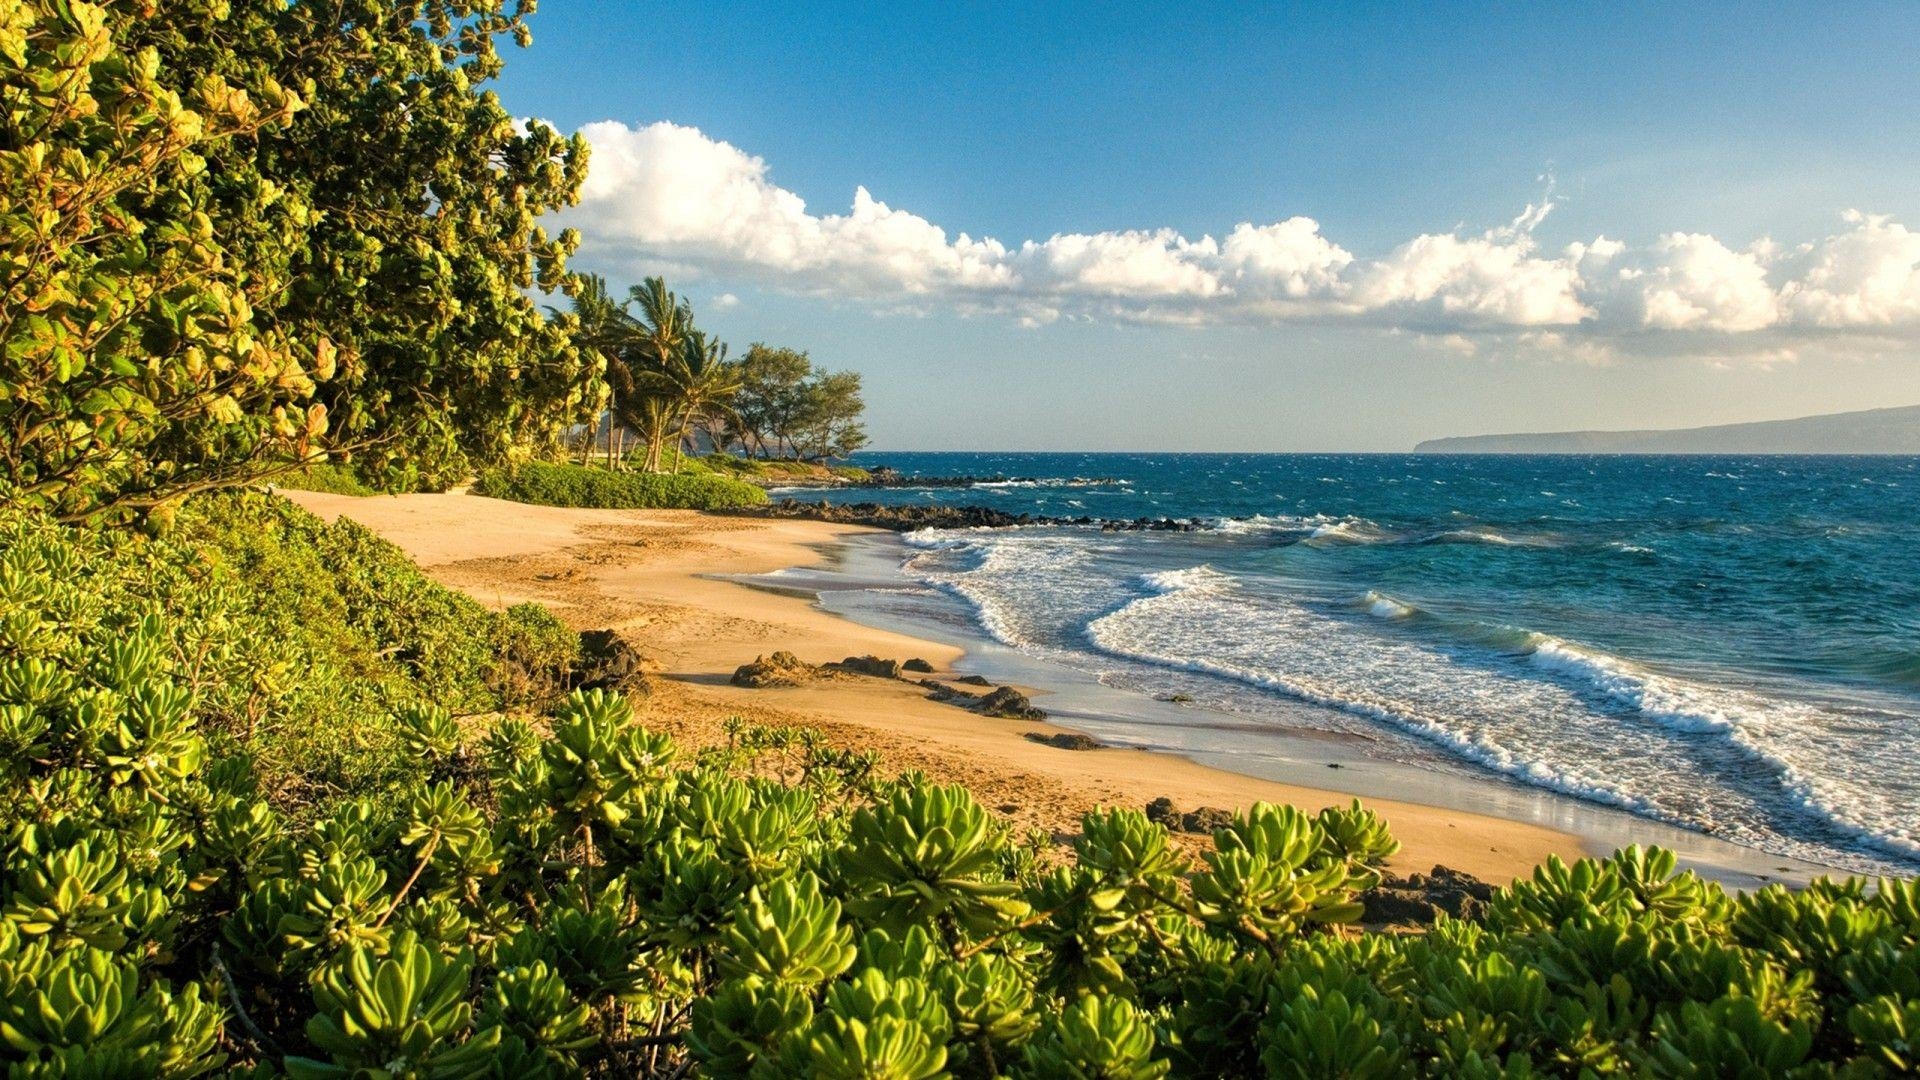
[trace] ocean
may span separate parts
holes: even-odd
[[[795,498],[977,505],[1063,517],[1200,519],[1194,532],[1117,532],[1082,526],[920,531],[895,550],[907,586],[946,597],[997,644],[1132,693],[1181,702],[1200,725],[1232,734],[1216,751],[1258,753],[1262,739],[1305,734],[1356,738],[1369,758],[1555,792],[1772,854],[1855,871],[1913,873],[1920,865],[1920,460],[1913,458],[874,453],[861,458],[917,475],[1007,475],[1020,482],[851,492],[785,492]]]

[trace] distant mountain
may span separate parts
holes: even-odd
[[[1681,429],[1624,431],[1586,431],[1445,437],[1421,442],[1414,451],[1435,453],[1700,454],[1883,454],[1920,455],[1920,405],[1813,416],[1793,419]]]

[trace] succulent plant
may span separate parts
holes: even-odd
[[[1831,882],[1729,895],[1656,848],[1546,865],[1494,894],[1481,919],[1441,919],[1424,935],[1365,934],[1347,927],[1395,846],[1381,818],[1355,804],[1316,813],[1256,803],[1218,830],[1196,865],[1143,813],[1111,808],[1086,815],[1070,848],[1015,835],[963,789],[880,772],[872,755],[836,751],[815,732],[732,723],[726,745],[686,755],[615,693],[575,693],[553,706],[548,739],[533,714],[505,717],[471,745],[459,730],[431,642],[415,641],[412,682],[383,684],[386,744],[340,739],[339,759],[400,747],[379,769],[287,771],[265,754],[281,735],[259,701],[287,702],[289,659],[264,648],[252,594],[157,540],[131,554],[0,508],[0,777],[19,797],[0,801],[0,1062],[14,1075],[472,1076],[1041,1077],[1894,1075],[1920,1066],[1920,890],[1909,880]],[[349,572],[353,603],[372,606],[395,572]],[[373,559],[368,537],[341,535],[329,552]]]

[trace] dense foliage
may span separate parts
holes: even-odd
[[[722,452],[687,458],[688,469],[751,480],[759,483],[777,485],[782,483],[840,481],[857,484],[871,481],[871,471],[858,466],[843,464],[829,464],[791,459],[744,457]]]
[[[529,705],[557,696],[578,654],[580,640],[542,608],[527,604],[496,614],[426,578],[403,553],[351,521],[323,522],[283,501],[255,494],[229,493],[190,500],[170,538],[162,542],[64,529],[32,514],[0,510],[0,620],[50,600],[32,574],[57,576],[63,624],[103,619],[117,626],[164,621],[182,655],[190,659],[199,731],[219,745],[246,744],[261,783],[286,808],[302,815],[340,793],[382,791],[407,771],[408,748],[392,728],[395,710],[435,705],[468,714]]]
[[[616,302],[603,279],[589,275],[579,280],[571,310],[579,341],[602,356],[608,393],[606,426],[584,429],[581,462],[589,460],[598,438],[609,468],[622,468],[629,459],[622,442],[629,431],[637,438],[640,469],[651,473],[665,470],[667,447],[673,448],[672,472],[684,470],[684,449],[695,442],[696,430],[716,452],[734,447],[762,457],[781,455],[818,460],[849,456],[867,443],[860,419],[865,409],[859,373],[816,370],[806,353],[755,344],[741,360],[728,360],[726,345],[695,327],[692,306],[655,276],[630,289],[627,298]]]
[[[326,5],[257,0],[27,0],[0,12],[0,309],[0,485],[67,518],[163,506],[179,495],[281,470],[329,448],[421,482],[442,482],[463,471],[468,457],[489,460],[550,440],[594,401],[595,368],[525,295],[528,288],[568,285],[563,263],[576,238],[545,236],[536,216],[575,200],[586,162],[585,144],[514,120],[483,86],[501,70],[496,37],[528,38],[522,12],[502,0],[351,0]]]
[[[303,490],[357,496],[368,496],[379,494],[378,490],[367,483],[351,465],[332,462],[317,462],[299,469],[276,475],[273,479],[273,487],[281,489]]]
[[[735,442],[747,452],[766,457],[784,453],[810,459],[845,458],[868,444],[861,420],[864,408],[860,375],[852,371],[835,372],[816,367],[806,352],[754,343],[740,361],[740,387],[729,422],[714,441],[717,446]]]
[[[473,488],[476,493],[492,497],[549,506],[607,508],[668,508],[713,510],[758,505],[768,501],[764,488],[706,471],[687,474],[668,474],[621,472],[595,466],[530,462],[512,468],[484,472]]]
[[[568,696],[542,724],[498,713],[463,722],[419,695],[395,704],[396,772],[347,784],[303,816],[265,782],[256,751],[290,706],[275,680],[352,685],[362,674],[286,670],[308,658],[271,634],[324,611],[405,653],[404,677],[453,703],[483,691],[460,678],[470,640],[436,639],[451,624],[425,599],[366,604],[406,584],[351,528],[338,533],[264,501],[225,503],[183,527],[276,533],[254,549],[206,557],[170,541],[111,543],[11,512],[0,523],[0,782],[22,796],[0,803],[0,1056],[17,1076],[197,1075],[229,1065],[296,1077],[626,1075],[1144,1077],[1175,1076],[1880,1075],[1913,1070],[1920,1025],[1920,890],[1913,882],[1847,883],[1728,896],[1649,850],[1544,867],[1495,897],[1482,923],[1445,921],[1423,937],[1344,932],[1393,843],[1371,812],[1251,806],[1220,831],[1196,864],[1138,811],[1090,813],[1068,856],[1015,836],[962,789],[878,775],[872,756],[835,751],[803,731],[733,727],[730,744],[693,754],[638,724],[627,702],[598,692]],[[351,562],[307,609],[282,575]]]

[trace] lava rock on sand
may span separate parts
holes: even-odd
[[[1075,751],[1095,750],[1103,748],[1104,744],[1084,734],[1069,732],[1050,733],[1030,732],[1025,736],[1028,740],[1061,749]]]
[[[1032,705],[1028,697],[1011,687],[1002,686],[979,698],[976,708],[984,714],[1007,719],[1037,720],[1046,718],[1046,713]]]
[[[868,655],[856,657],[848,657],[838,663],[827,665],[849,673],[887,679],[895,679],[899,677],[903,666],[897,661]]]
[[[1230,824],[1232,820],[1232,812],[1214,807],[1200,807],[1192,811],[1181,811],[1172,799],[1163,796],[1148,803],[1145,809],[1145,816],[1151,821],[1157,822],[1174,832],[1209,834]]]
[[[1370,924],[1418,926],[1431,925],[1442,913],[1459,918],[1471,920],[1480,918],[1493,892],[1492,886],[1468,874],[1443,866],[1435,866],[1429,874],[1412,874],[1405,878],[1387,877],[1376,887],[1360,894],[1358,898],[1364,909],[1363,921]]]
[[[737,669],[731,680],[734,685],[749,688],[792,687],[804,685],[824,677],[825,673],[821,667],[801,661],[793,653],[782,650],[756,660]]]
[[[632,695],[645,692],[646,682],[642,669],[642,656],[626,639],[611,629],[587,630],[580,634],[581,652],[569,681],[570,688],[586,690],[615,690]]]

